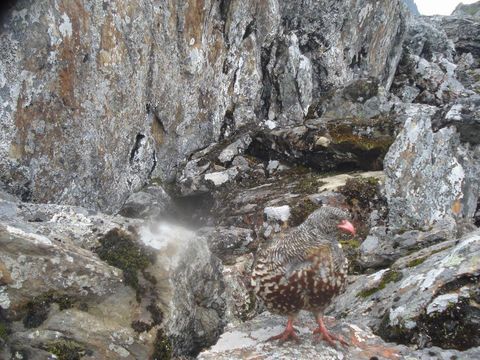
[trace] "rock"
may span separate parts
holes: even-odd
[[[290,212],[291,214],[290,207],[287,205],[283,206],[275,207],[267,207],[264,209],[264,213],[267,219],[268,220],[282,222],[287,222],[290,217]]]
[[[317,326],[310,315],[302,312],[297,321],[296,327],[302,342],[298,344],[290,344],[278,345],[275,341],[269,342],[264,341],[274,334],[280,333],[285,328],[286,318],[279,316],[264,313],[259,316],[242,324],[230,326],[215,345],[198,356],[199,360],[219,359],[232,360],[251,358],[264,360],[283,358],[335,360],[342,359],[370,360],[374,358],[387,359],[449,359],[453,356],[459,359],[467,359],[480,353],[480,348],[473,349],[465,352],[435,348],[414,351],[406,346],[387,343],[372,333],[369,327],[337,321],[330,317],[326,317],[326,326],[336,334],[340,334],[351,346],[334,348],[322,341],[314,342],[312,334],[312,330]]]
[[[31,299],[46,293],[53,292],[68,298],[88,298],[93,300],[96,296],[101,298],[111,294],[122,286],[121,275],[120,271],[103,263],[91,253],[83,249],[67,246],[42,235],[25,231],[19,228],[8,225],[0,225],[0,238],[2,251],[0,257],[3,283],[1,301],[0,305],[2,309],[14,312],[20,312]],[[28,268],[24,264],[28,264]]]
[[[368,172],[364,172],[356,173],[344,174],[329,176],[322,178],[322,184],[319,188],[319,192],[330,191],[336,191],[341,187],[345,186],[348,180],[355,179],[359,179],[374,178],[378,180],[383,184],[384,179],[384,175],[382,171],[372,171]]]
[[[455,224],[448,221],[440,221],[432,226],[432,228],[424,231],[416,230],[411,230],[403,232],[399,234],[394,234],[387,232],[387,228],[383,226],[373,227],[366,238],[361,244],[359,248],[359,255],[357,260],[361,267],[365,269],[370,268],[384,268],[389,266],[396,260],[414,251],[455,238]]]
[[[223,163],[231,162],[235,156],[243,154],[250,144],[252,140],[249,135],[245,135],[229,145],[225,148],[222,151],[218,157],[218,160]]]
[[[0,205],[1,222],[0,227],[0,323],[11,329],[0,357],[10,358],[8,354],[18,352],[27,356],[70,346],[94,359],[147,358],[154,353],[154,348],[161,348],[163,353],[194,354],[203,346],[215,342],[225,323],[225,301],[222,263],[208,249],[206,238],[196,236],[194,232],[168,223],[147,225],[144,221],[110,216],[81,208],[48,204],[17,203],[1,200]]]
[[[2,326],[8,326],[9,332],[5,339],[6,343],[0,351],[0,357],[7,358],[11,356],[46,359],[48,354],[52,353],[61,356],[80,354],[86,355],[90,358],[118,359],[119,354],[124,358],[131,359],[148,356],[155,341],[155,328],[147,336],[139,336],[131,327],[138,310],[130,306],[135,300],[135,291],[125,285],[121,270],[108,265],[91,252],[63,242],[56,238],[51,238],[8,225],[0,225],[0,266],[1,270],[0,303],[2,311]],[[117,312],[111,313],[114,307]]]
[[[449,39],[451,39],[455,46],[456,55],[461,56],[462,54],[471,53],[478,63],[480,59],[480,43],[479,39],[480,31],[480,17],[460,17],[452,16],[450,17],[433,18],[433,21],[437,23],[446,33]]]
[[[480,144],[478,137],[480,134],[480,95],[473,95],[467,98],[459,99],[448,107],[445,111],[445,115],[438,119],[438,117],[434,123],[434,130],[438,130],[439,128],[451,125],[455,126],[460,135],[460,140],[463,142],[467,142],[475,146]]]
[[[251,247],[255,240],[255,236],[252,230],[244,228],[234,227],[225,228],[223,227],[216,227],[214,228],[202,229],[201,234],[202,236],[206,236],[209,247],[210,250],[225,263],[230,263],[238,257],[252,251]]]
[[[157,223],[140,229],[140,238],[145,244],[156,250],[156,261],[148,271],[156,280],[156,293],[159,298],[155,301],[162,311],[164,317],[163,326],[165,331],[172,343],[174,355],[194,355],[203,348],[215,342],[223,329],[226,306],[224,293],[225,287],[222,272],[223,268],[220,260],[211,253],[208,247],[206,237],[197,236],[195,232],[171,223]]]
[[[461,3],[457,6],[452,14],[453,15],[458,16],[475,17],[480,18],[480,5],[476,2],[472,4],[465,4]]]
[[[214,184],[213,185],[217,187],[226,183],[234,180],[238,174],[238,170],[235,166],[224,171],[213,172],[205,174],[204,177],[205,181],[210,181]]]
[[[457,99],[469,93],[457,76],[459,71],[455,56],[457,52],[455,40],[452,40],[452,34],[445,31],[439,19],[422,17],[417,19],[413,19],[409,24],[408,36],[404,44],[404,52],[391,90],[405,102],[417,102],[437,106],[441,106]]]
[[[173,208],[172,199],[161,186],[147,186],[146,188],[129,196],[119,212],[120,215],[132,218],[144,218],[142,219],[151,218],[158,219],[168,211]]]
[[[389,218],[390,226],[402,229],[422,228],[427,227],[441,220],[459,218],[472,218],[475,212],[479,191],[477,181],[479,169],[475,160],[476,155],[460,144],[458,135],[453,127],[443,128],[434,134],[431,127],[431,119],[437,108],[421,105],[412,105],[406,109],[407,119],[402,130],[386,155],[384,163],[386,176],[385,183],[385,192],[389,208]]]
[[[453,348],[463,350],[479,346],[479,338],[473,334],[480,311],[476,303],[468,300],[478,297],[478,285],[480,246],[480,234],[477,230],[456,241],[444,242],[418,252],[396,262],[388,269],[384,269],[371,275],[362,275],[352,280],[345,293],[339,296],[328,312],[349,322],[353,322],[370,326],[374,332],[387,340],[408,344],[416,344],[422,348],[434,345],[446,348]],[[456,300],[455,307],[443,306]]]
[[[420,14],[418,10],[417,6],[414,0],[404,0],[405,3],[409,9],[414,15],[419,16],[420,16]]]
[[[319,171],[348,170],[381,170],[381,162],[386,152],[394,139],[393,135],[394,125],[383,118],[379,117],[370,119],[355,118],[341,119],[334,119],[322,118],[309,120],[304,126],[274,130],[266,132],[259,132],[254,138],[251,151],[254,155],[262,159],[268,159],[272,158],[281,160],[287,163],[302,163]]]
[[[223,276],[225,283],[226,305],[225,321],[228,323],[240,323],[253,318],[264,310],[263,305],[257,301],[251,290],[251,275],[254,258],[252,254],[248,254],[243,256],[238,257],[233,265],[228,265],[224,266]]]
[[[401,52],[406,13],[398,0],[386,3],[369,0],[361,3],[329,1],[307,4],[299,0],[287,3],[231,0],[219,2],[186,0],[180,5],[114,1],[104,6],[101,0],[89,0],[81,5],[49,0],[39,3],[18,2],[6,9],[1,37],[3,48],[0,58],[0,93],[2,128],[0,134],[0,177],[9,191],[28,201],[60,203],[98,209],[112,213],[118,211],[129,195],[141,189],[153,177],[159,177],[164,181],[172,181],[179,175],[180,165],[194,152],[214,142],[227,138],[240,129],[269,121],[281,125],[302,123],[315,93],[322,97],[329,90],[368,73],[389,89]],[[378,32],[376,27],[386,25],[383,32]]]

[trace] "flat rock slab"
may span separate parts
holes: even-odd
[[[221,336],[216,345],[201,353],[197,359],[202,360],[214,359],[218,360],[253,359],[257,360],[292,359],[338,360],[342,359],[369,360],[375,357],[379,359],[403,359],[406,354],[413,353],[407,347],[386,343],[380,338],[372,334],[368,328],[340,322],[331,317],[326,317],[325,322],[329,330],[336,335],[340,335],[351,345],[347,347],[339,345],[335,348],[329,345],[322,340],[316,340],[312,333],[316,326],[313,316],[307,313],[301,313],[295,325],[302,342],[298,343],[292,341],[281,344],[276,341],[266,342],[268,338],[283,332],[286,322],[286,317],[279,316],[263,313],[254,319],[229,329]]]

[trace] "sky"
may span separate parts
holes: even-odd
[[[459,3],[470,4],[479,1],[477,0],[415,0],[419,11],[423,15],[450,15]]]

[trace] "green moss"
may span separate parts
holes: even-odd
[[[361,241],[360,240],[356,238],[352,238],[352,239],[341,240],[339,241],[343,248],[346,249],[357,249],[360,247],[361,243]]]
[[[394,140],[393,136],[388,135],[366,136],[354,133],[354,129],[356,126],[354,123],[350,124],[333,124],[328,130],[333,143],[339,145],[347,144],[349,147],[365,151],[378,150],[382,154],[386,153]]]
[[[60,360],[80,360],[84,356],[86,352],[84,347],[78,343],[72,340],[64,339],[60,339],[62,340],[57,340],[50,343],[46,345],[46,350],[55,355]]]
[[[392,342],[396,342],[402,344],[407,344],[411,343],[412,331],[406,328],[402,318],[396,325],[392,326],[390,323],[390,310],[385,312],[378,329],[375,333],[381,337],[386,341]]]
[[[75,300],[69,296],[62,294],[57,293],[54,291],[50,291],[34,298],[26,304],[25,308],[26,310],[26,314],[23,319],[23,323],[25,327],[30,328],[34,328],[39,326],[45,321],[48,316],[49,311],[51,303],[58,303],[60,310],[70,309],[74,304]]]
[[[139,272],[144,271],[149,265],[153,263],[153,258],[145,249],[140,247],[134,239],[132,234],[119,229],[111,229],[104,237],[99,240],[100,244],[96,251],[99,257],[110,265],[117,267],[123,271],[125,283],[137,291],[137,299],[139,300],[143,290],[139,282]]]
[[[365,298],[369,297],[375,293],[379,291],[384,289],[387,285],[388,284],[392,282],[397,282],[401,280],[403,276],[401,272],[396,271],[392,270],[389,270],[383,275],[381,280],[378,286],[374,288],[366,289],[356,295]]]
[[[172,358],[173,349],[171,344],[168,338],[165,334],[161,328],[157,332],[156,339],[154,345],[154,351],[152,355],[151,360],[168,360]]]
[[[365,178],[353,178],[347,179],[346,184],[337,190],[345,197],[345,201],[350,208],[356,222],[357,235],[360,239],[364,239],[369,233],[368,221],[370,214],[373,209],[381,207],[383,200],[379,193],[378,187],[379,179],[372,177]]]
[[[357,205],[363,207],[369,207],[371,203],[377,195],[378,187],[379,182],[377,178],[371,177],[365,178],[351,178],[347,180],[344,186],[339,189],[339,192],[346,197],[346,200],[349,205]]]
[[[318,192],[319,185],[320,186],[324,184],[325,183],[318,181],[317,177],[311,175],[309,176],[305,176],[300,179],[295,185],[294,192],[302,194],[314,194]]]
[[[6,341],[8,337],[10,331],[8,326],[5,322],[1,321],[0,322],[0,339],[3,341],[0,341],[0,350],[2,347],[2,343]]]
[[[422,257],[410,261],[407,265],[409,268],[417,266],[423,263],[426,259],[426,257]]]

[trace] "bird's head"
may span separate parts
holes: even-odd
[[[336,237],[339,231],[355,235],[356,233],[356,229],[350,221],[350,214],[346,211],[335,207],[325,206],[314,211],[304,222],[304,226],[316,228],[321,233],[329,237]]]

